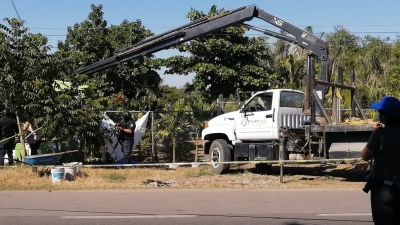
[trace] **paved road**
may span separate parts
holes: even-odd
[[[150,225],[158,224],[169,225],[191,224],[196,225],[218,224],[223,225],[245,224],[292,225],[315,224],[373,224],[370,213],[369,196],[358,189],[315,189],[301,190],[297,189],[275,190],[158,190],[121,190],[99,191],[5,192],[0,192],[0,225],[23,224],[37,225],[42,224],[70,225],[74,224],[95,225],[125,225],[129,224]]]

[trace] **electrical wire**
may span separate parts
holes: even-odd
[[[11,0],[11,2],[17,15],[20,22],[22,22],[22,20],[21,19],[18,11],[13,0]],[[22,27],[24,28],[23,24]]]
[[[364,31],[366,32],[348,32],[351,34],[399,34],[400,36],[400,31],[396,31],[390,32],[389,31],[383,32],[376,31],[374,32],[370,32]],[[42,34],[43,36],[50,37],[55,37],[59,36],[60,37],[68,35],[66,34]],[[239,36],[242,34],[211,34],[209,35],[220,36],[235,36],[235,35]],[[255,33],[249,33],[251,34],[246,34],[244,35],[255,36],[266,36],[265,34],[259,33],[261,34]],[[322,32],[320,33],[312,33],[315,35],[326,34],[328,33]]]
[[[75,48],[84,47],[89,47],[104,48],[108,48],[112,46],[108,46],[94,45],[90,45],[88,46],[75,46]],[[265,44],[270,45],[274,45],[278,43],[279,42],[265,42]],[[380,40],[383,42],[392,42],[394,43],[398,41],[394,40]],[[48,47],[57,49],[59,48],[54,46],[50,46]]]
[[[375,24],[377,25],[365,24],[366,25],[360,24],[358,25],[356,24],[352,25],[319,25],[311,26],[313,25],[305,26],[297,26],[295,27],[304,28],[309,27],[309,26],[313,28],[316,27],[333,27],[337,26],[348,27],[400,27],[400,24]],[[68,27],[44,27],[42,28],[38,27],[30,28],[30,29],[55,30],[68,29]],[[145,28],[150,29],[172,29],[176,27],[150,27],[144,26]],[[257,27],[264,28],[275,28],[277,27],[270,25],[272,26],[259,26]],[[101,29],[103,28],[77,28],[80,29]],[[103,29],[108,29],[109,28],[105,28]]]

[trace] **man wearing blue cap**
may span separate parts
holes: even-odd
[[[386,96],[379,102],[372,103],[371,108],[377,110],[379,114],[379,122],[373,126],[373,132],[366,146],[361,153],[362,159],[367,161],[373,158],[374,162],[372,173],[371,201],[372,217],[375,224],[395,225],[400,225],[400,102],[397,98]]]

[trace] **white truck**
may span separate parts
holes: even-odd
[[[342,80],[343,72],[339,70],[339,83],[314,80],[313,68],[314,64],[312,59],[308,56],[308,79],[305,92],[289,89],[275,89],[257,92],[251,97],[236,111],[217,116],[209,121],[206,127],[202,132],[202,138],[205,142],[203,148],[204,154],[209,156],[211,170],[215,173],[220,174],[227,172],[230,167],[229,161],[266,161],[296,159],[306,159],[327,161],[327,159],[336,161],[351,160],[356,160],[360,158],[360,153],[371,135],[373,121],[366,116],[355,96],[355,86],[343,85]],[[332,109],[332,115],[328,114],[323,104],[323,99],[313,87],[316,82],[332,87],[332,93],[338,87],[351,91],[352,99],[351,120],[341,121],[340,109],[337,113]],[[255,166],[262,170],[267,170],[272,167],[269,163],[259,163]],[[354,71],[352,71],[351,83],[355,83]],[[362,118],[357,118],[356,107],[359,111]],[[333,102],[338,101],[333,93]],[[316,109],[320,110],[317,115]]]
[[[301,126],[301,121],[308,119],[303,113],[303,105],[305,94],[301,91],[289,89],[272,89],[270,90],[257,92],[242,105],[239,110],[220,115],[212,119],[208,122],[207,126],[202,132],[202,139],[207,141],[204,146],[204,154],[209,155],[210,161],[216,163],[211,165],[211,170],[215,173],[220,174],[229,171],[230,164],[217,164],[219,162],[237,161],[278,160],[279,128],[286,126],[296,128]],[[260,168],[268,169],[269,164],[257,164]]]

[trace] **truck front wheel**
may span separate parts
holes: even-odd
[[[215,139],[211,144],[209,154],[211,163],[211,171],[214,173],[218,174],[222,174],[228,172],[230,167],[230,164],[222,164],[217,162],[227,162],[231,160],[231,153],[230,148],[228,144],[225,140],[221,139]]]

